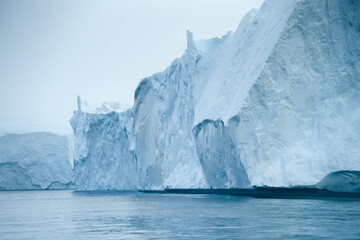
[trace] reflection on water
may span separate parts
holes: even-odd
[[[299,199],[259,199],[214,195],[180,195],[150,194],[130,192],[88,192],[56,191],[19,191],[17,192],[0,192],[0,239],[159,239],[329,239],[356,239],[360,237],[360,201],[346,201]]]

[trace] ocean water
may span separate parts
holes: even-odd
[[[247,197],[242,197],[218,195],[193,195],[126,192],[94,192],[82,193],[70,191],[2,191],[0,195],[0,239],[360,239],[360,201],[328,200],[296,199],[258,199]]]

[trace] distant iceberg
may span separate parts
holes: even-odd
[[[39,133],[15,134],[8,134],[0,137],[0,190],[15,190],[38,189],[70,189],[74,187],[72,180],[73,176],[72,163],[72,156],[69,150],[69,145],[67,137],[45,132],[37,132]]]

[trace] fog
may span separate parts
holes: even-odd
[[[70,0],[60,1],[36,0],[32,1],[22,0],[9,1],[0,0],[0,133],[12,132],[50,131],[62,134],[72,133],[69,121],[73,111],[77,109],[76,102],[77,94],[86,99],[91,105],[96,106],[105,101],[114,101],[124,105],[132,105],[135,88],[142,78],[164,70],[176,58],[182,55],[186,47],[186,30],[188,29],[194,33],[195,40],[222,36],[230,30],[234,31],[244,15],[250,10],[261,6],[263,0],[156,0],[118,1]]]

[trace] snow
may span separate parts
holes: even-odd
[[[236,32],[227,37],[223,42],[216,56],[211,56],[211,61],[215,61],[212,67],[206,69],[209,71],[205,87],[202,86],[194,91],[194,95],[201,95],[201,98],[196,105],[196,109],[194,125],[205,119],[221,119],[226,122],[237,113],[252,86],[253,86],[265,63],[272,51],[296,3],[294,0],[284,1],[277,1],[271,0],[265,2],[259,10],[252,10],[241,21]],[[196,78],[195,82],[204,77],[201,73]]]
[[[243,19],[235,32],[230,32],[221,38],[195,41],[192,33],[187,31],[187,48],[183,56],[174,60],[167,69],[142,80],[135,91],[134,106],[125,111],[109,105],[94,110],[79,98],[79,107],[71,121],[75,136],[75,178],[77,189],[162,189],[166,187],[175,188],[246,187],[250,185],[286,186],[315,184],[328,173],[344,169],[353,170],[360,169],[360,51],[360,6],[353,1],[267,0],[259,10],[252,10]]]
[[[73,187],[72,182],[73,173],[71,164],[69,160],[71,157],[68,148],[68,142],[67,137],[45,132],[37,132],[39,133],[16,134],[8,134],[0,137],[0,190],[7,190],[42,189],[68,189]]]

